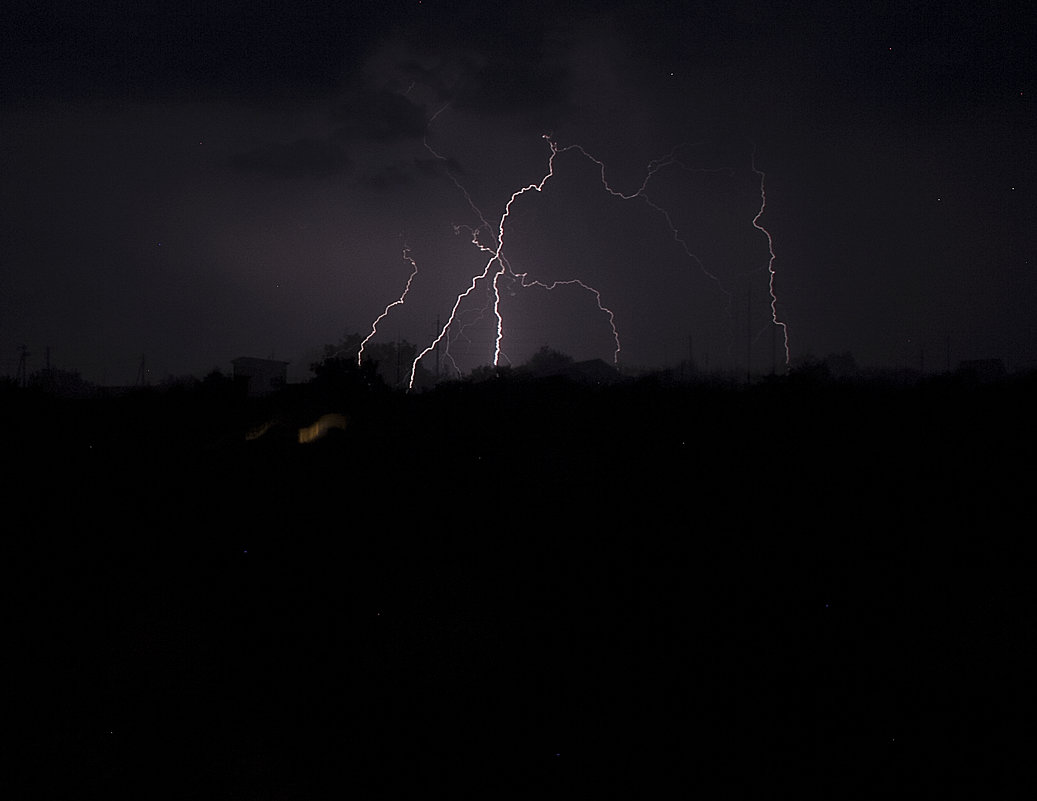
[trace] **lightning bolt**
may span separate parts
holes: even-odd
[[[361,366],[364,348],[368,341],[376,335],[378,325],[390,312],[393,307],[403,304],[411,288],[412,283],[418,271],[418,266],[415,260],[411,257],[409,248],[405,245],[403,249],[403,258],[412,265],[412,270],[403,291],[398,299],[387,305],[384,310],[375,320],[372,324],[371,331],[364,340],[360,343],[357,354],[357,367]]]
[[[579,145],[570,145],[560,149],[559,153],[575,151],[598,167],[601,185],[612,196],[625,201],[639,199],[662,216],[675,241],[682,249],[687,257],[694,261],[705,276],[715,283],[730,303],[732,296],[717,276],[709,270],[698,256],[693,252],[668,211],[659,205],[648,196],[647,191],[650,182],[657,173],[671,166],[676,166],[689,172],[725,172],[727,168],[706,169],[689,167],[676,156],[677,152],[689,144],[683,144],[675,147],[664,157],[650,161],[647,167],[645,176],[640,185],[634,192],[624,193],[614,188],[607,179],[605,163],[591,154]]]
[[[444,355],[450,362],[460,378],[463,374],[450,352],[451,344],[461,338],[470,345],[474,344],[466,332],[468,328],[480,322],[486,313],[489,307],[489,302],[484,306],[477,309],[470,309],[463,312],[459,312],[458,316],[455,320],[455,324],[459,324],[457,333],[449,336],[444,344]],[[466,321],[463,319],[466,314],[470,316],[474,315],[473,319]]]
[[[536,286],[549,291],[559,286],[578,286],[594,295],[599,310],[607,316],[612,331],[615,347],[613,358],[614,363],[618,364],[618,360],[621,349],[621,345],[618,330],[615,324],[615,317],[613,312],[602,304],[601,295],[598,290],[578,279],[559,280],[548,284],[538,280],[526,281],[528,273],[514,274],[519,280],[522,287],[527,288]]]
[[[767,238],[769,258],[767,267],[769,276],[768,285],[770,298],[771,318],[774,325],[782,328],[783,338],[786,372],[790,367],[790,353],[788,325],[779,319],[777,311],[777,297],[775,291],[774,284],[776,273],[774,267],[776,257],[771,234],[759,221],[766,211],[766,204],[765,173],[756,167],[756,155],[754,146],[751,163],[753,172],[759,176],[760,182],[760,198],[761,202],[759,210],[752,222],[753,226],[764,234]]]
[[[523,287],[537,286],[549,291],[559,286],[578,286],[594,295],[598,307],[608,318],[616,346],[613,360],[617,362],[621,346],[613,312],[603,305],[599,291],[577,278],[549,283],[527,280],[528,273],[515,273],[504,254],[505,228],[515,202],[527,192],[542,192],[547,182],[554,174],[554,161],[559,151],[549,135],[543,135],[550,149],[546,173],[538,181],[522,187],[511,194],[497,223],[495,243],[487,246],[480,238],[482,230],[494,230],[456,176],[447,168],[447,175],[463,195],[470,208],[483,225],[478,228],[455,226],[455,234],[465,229],[470,235],[472,244],[488,257],[482,272],[474,276],[468,288],[458,295],[447,321],[433,341],[417,355],[412,365],[409,388],[413,388],[417,367],[423,357],[436,348],[445,337],[447,348],[450,341],[448,333],[457,320],[461,303],[475,291],[480,281],[490,280],[492,291],[492,309],[496,324],[493,359],[493,365],[498,367],[502,356],[510,362],[501,345],[504,335],[504,323],[501,311],[500,279],[508,273],[516,278]],[[434,157],[445,162],[449,161],[429,145],[426,138],[425,147]]]
[[[473,246],[487,257],[482,270],[473,276],[467,288],[458,294],[446,322],[431,342],[417,354],[412,364],[408,388],[412,390],[419,362],[441,344],[455,371],[458,367],[448,352],[451,340],[464,335],[464,329],[473,323],[462,324],[459,334],[451,336],[451,331],[461,318],[461,306],[476,290],[482,282],[488,282],[493,301],[479,313],[478,319],[491,307],[496,324],[492,365],[498,366],[502,357],[510,361],[502,349],[505,329],[501,305],[500,281],[509,274],[523,288],[537,287],[549,291],[561,286],[576,286],[593,295],[598,308],[606,317],[611,328],[615,345],[613,360],[618,364],[621,345],[613,311],[603,304],[600,291],[576,277],[546,283],[532,278],[527,273],[513,270],[505,254],[506,226],[515,203],[527,193],[541,193],[549,180],[554,177],[557,157],[569,153],[578,155],[597,165],[601,187],[612,196],[623,201],[640,200],[661,216],[673,239],[685,254],[727,299],[730,316],[733,296],[721,280],[693,251],[669,211],[648,195],[649,184],[661,171],[672,168],[693,172],[734,172],[726,168],[706,169],[689,167],[677,154],[689,144],[678,145],[664,156],[648,162],[643,179],[634,191],[622,192],[609,182],[605,163],[577,144],[559,147],[550,134],[543,134],[549,149],[546,171],[539,180],[523,186],[511,193],[496,224],[491,224],[450,167],[450,160],[435,150],[425,137],[424,146],[429,153],[443,164],[447,175],[480,223],[479,227],[454,225],[455,234],[467,233]],[[788,326],[778,318],[774,263],[776,259],[771,233],[759,222],[766,210],[765,174],[756,167],[754,148],[751,170],[760,178],[760,206],[751,224],[767,237],[769,258],[768,267],[772,322],[783,329],[786,367],[790,359]],[[418,267],[405,248],[404,257],[415,267],[400,298],[388,305],[372,326],[372,331],[360,346],[359,363],[364,345],[376,332],[378,323],[396,306],[403,304]],[[445,109],[444,105],[429,120],[430,125]],[[489,245],[482,240],[483,231],[491,237]]]

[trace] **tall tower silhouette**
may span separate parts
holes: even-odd
[[[19,348],[20,354],[16,380],[17,386],[24,388],[27,386],[27,358],[30,354],[27,349],[26,345],[22,344]]]

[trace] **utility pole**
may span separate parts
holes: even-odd
[[[16,381],[17,385],[23,388],[27,387],[27,357],[30,355],[25,344],[24,344],[19,347],[20,355]]]
[[[137,387],[143,387],[147,385],[146,354],[142,354],[137,377],[136,384]]]
[[[776,340],[777,324],[772,324],[772,367],[771,376],[776,375],[776,357],[777,359]]]
[[[751,317],[751,285],[747,291],[747,322],[746,326],[747,344],[746,383],[749,384],[751,379],[750,370],[751,372],[751,348],[752,340]]]

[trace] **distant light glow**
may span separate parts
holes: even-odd
[[[333,430],[345,430],[347,426],[347,421],[344,415],[336,413],[330,413],[323,415],[311,425],[298,429],[298,440],[300,444],[306,444],[314,442],[322,438],[329,432]]]

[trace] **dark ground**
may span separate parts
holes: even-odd
[[[778,381],[752,387],[666,386],[658,381],[595,389],[550,381],[500,380],[409,396],[311,384],[250,404],[225,391],[149,392],[119,398],[63,400],[8,388],[2,397],[7,534],[2,540],[7,609],[8,733],[15,741],[11,799],[632,798],[760,798],[1001,797],[1032,773],[1036,603],[1032,590],[1037,384],[1032,378],[979,386],[946,378],[905,386]],[[296,430],[326,412],[344,413],[349,425],[308,446],[295,443]],[[253,442],[244,434],[267,419],[277,424]]]

